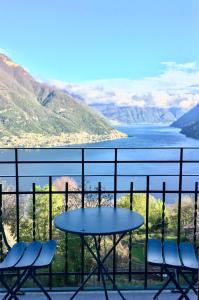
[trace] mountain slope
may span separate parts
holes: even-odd
[[[186,136],[191,137],[197,139],[199,139],[199,102],[198,104],[186,113],[170,126],[182,128],[181,133],[185,134]]]
[[[199,104],[198,104],[182,116],[176,121],[173,123],[172,124],[173,127],[177,127],[181,128],[185,127],[190,126],[198,121],[199,121]]]
[[[182,114],[181,110],[176,108],[166,109],[155,107],[149,107],[127,106],[117,106],[113,103],[108,103],[110,104],[92,104],[91,107],[93,107],[96,111],[100,112],[103,116],[112,121],[124,124],[145,123],[170,123],[177,119],[176,118]]]
[[[105,139],[124,136],[115,130],[103,119],[84,104],[79,103],[66,93],[47,85],[36,81],[28,72],[4,55],[0,53],[0,136],[2,145],[14,145],[19,142],[23,145],[38,146],[45,144],[58,144],[62,143],[73,142],[73,134],[75,134],[75,141],[78,142],[78,133],[80,136],[80,142],[84,141],[82,135],[85,136],[85,141],[101,139]],[[33,139],[29,139],[31,133]],[[56,136],[58,139],[56,142]]]
[[[197,122],[196,122],[193,124],[182,128],[181,133],[185,134],[186,136],[191,137],[197,139],[199,139],[199,121]]]

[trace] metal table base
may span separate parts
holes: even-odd
[[[125,235],[127,233],[124,233],[120,235],[120,236],[113,245],[106,255],[102,258],[101,259],[100,250],[100,242],[97,238],[96,236],[93,236],[96,254],[94,252],[83,236],[81,236],[81,238],[84,244],[96,262],[96,266],[89,274],[78,289],[75,292],[70,299],[71,300],[83,289],[85,285],[94,273],[98,270],[99,272],[100,277],[101,277],[105,295],[106,300],[110,299],[109,298],[105,280],[106,275],[113,285],[113,287],[118,293],[123,300],[126,300],[122,293],[114,282],[112,278],[104,264],[107,259],[114,250],[115,249],[117,245]]]

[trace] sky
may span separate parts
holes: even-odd
[[[195,75],[194,79],[188,85],[196,85],[198,80],[199,46],[199,0],[193,0],[58,0],[28,0],[0,0],[0,51],[5,53],[28,70],[37,78],[41,80],[47,80],[67,85],[74,84],[75,90],[81,85],[85,88],[95,87],[105,89],[112,93],[119,89],[120,101],[125,102],[126,92],[130,98],[134,97],[129,93],[136,93],[135,97],[140,97],[143,83],[145,96],[153,89],[160,90],[163,86],[157,87],[158,78],[168,80],[168,71],[171,76],[179,75],[177,87],[182,77],[189,77]],[[170,78],[168,84],[164,81],[164,91],[172,89],[175,78]],[[149,78],[153,78],[154,82],[148,89]],[[185,89],[187,94],[187,82],[184,87],[181,83],[180,90]],[[136,83],[140,88],[137,92]],[[143,98],[138,102],[143,104]]]

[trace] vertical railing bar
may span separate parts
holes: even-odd
[[[115,148],[114,159],[114,207],[116,207],[117,197],[117,166],[118,154],[117,150],[119,149]]]
[[[161,232],[161,238],[162,244],[164,243],[165,235],[165,208],[166,192],[166,182],[163,182],[162,200],[162,217]],[[163,282],[163,266],[161,266],[161,279]]]
[[[101,182],[98,182],[98,206],[101,207]]]
[[[101,207],[101,182],[98,182],[98,207]],[[99,235],[98,240],[99,252],[100,254],[101,242],[101,238]],[[98,275],[97,278],[99,282],[100,280],[100,270],[98,267]]]
[[[129,236],[129,282],[131,282],[132,278],[132,231],[130,231]],[[131,212],[133,208],[133,191],[134,187],[133,186],[133,182],[131,182],[130,185],[130,208]]]
[[[182,183],[183,175],[182,177],[183,173],[183,148],[180,148],[180,154],[179,171],[179,189],[178,206],[178,223],[177,236],[177,240],[178,244],[180,243],[181,231],[181,210],[182,194]]]
[[[3,218],[2,213],[2,184],[0,184],[0,226],[3,227],[3,223],[2,216]],[[3,259],[3,241],[2,230],[0,230],[0,259],[1,263]]]
[[[133,208],[133,198],[134,184],[132,181],[130,184],[130,208],[131,212]]]
[[[161,236],[162,243],[164,242],[165,234],[165,208],[166,192],[166,184],[167,183],[163,182],[163,191],[162,200],[163,198],[162,205],[162,233],[161,231],[162,238]]]
[[[146,189],[146,220],[146,224],[145,241],[145,269],[144,288],[146,289],[148,285],[148,272],[147,255],[148,238],[149,229],[148,227],[149,217],[149,207],[150,185],[150,178],[151,177],[147,176]]]
[[[33,212],[32,210],[33,216],[33,221],[32,225],[33,235],[33,241],[37,240],[36,239],[36,198],[35,191],[36,191],[35,187],[35,183],[32,184],[33,196],[32,200],[33,202]]]
[[[49,239],[52,240],[52,176],[49,176]],[[52,266],[50,263],[49,270],[49,288],[51,291],[52,287]]]
[[[84,165],[85,155],[84,148],[82,148],[81,150],[82,158],[82,162],[81,160],[82,166],[82,208],[84,208],[85,202],[84,204],[85,198],[85,192],[84,194],[85,190],[85,163]],[[84,241],[84,237],[82,237],[81,240],[81,273],[82,271],[81,282],[85,281],[84,280],[84,264],[85,254]]]
[[[195,182],[195,197],[194,201],[195,199],[194,204],[194,238],[193,242],[194,244],[194,248],[196,248],[196,242],[197,226],[197,210],[198,194],[198,182]]]
[[[3,202],[2,204],[3,200],[2,191],[2,184],[0,184],[0,225],[2,226],[2,230],[0,230],[0,262],[2,262],[3,258],[3,231],[2,233],[3,227],[3,221],[2,206]],[[4,272],[3,274],[3,270],[2,272],[1,270],[0,275],[3,276]]]
[[[114,207],[118,206],[117,205],[117,167],[118,153],[117,148],[115,148],[114,155]],[[113,289],[115,289],[116,272],[116,250],[114,246],[113,255]],[[113,235],[113,245],[115,245],[116,241],[116,235]]]
[[[15,182],[16,198],[16,223],[17,221],[16,228],[16,234],[17,242],[21,241],[20,240],[20,231],[19,220],[20,216],[19,209],[19,174],[18,157],[18,150],[19,149],[15,148]],[[19,277],[19,271],[17,271],[17,281]]]
[[[17,242],[19,242],[20,238],[20,234],[19,229],[20,231],[19,224],[19,176],[18,159],[18,150],[19,149],[15,148],[15,182],[16,186],[15,184],[16,192],[16,220],[17,218],[16,230]]]
[[[84,159],[85,161],[84,154],[84,148],[82,148],[82,208],[84,208],[84,198],[85,194],[84,196],[85,186],[85,170]]]
[[[65,274],[66,274],[65,279],[65,283],[67,286],[67,281],[68,265],[68,234],[66,231],[65,236]],[[68,210],[68,182],[66,182],[65,185],[65,212],[69,211]]]

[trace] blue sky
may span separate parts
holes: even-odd
[[[15,60],[26,67],[32,74],[42,79],[54,79],[62,81],[79,83],[95,80],[121,78],[137,80],[150,76],[158,76],[162,71],[164,67],[160,62],[174,62],[178,64],[184,64],[190,62],[199,62],[199,0],[55,0],[36,0],[32,1],[22,0],[0,0],[0,47]]]

